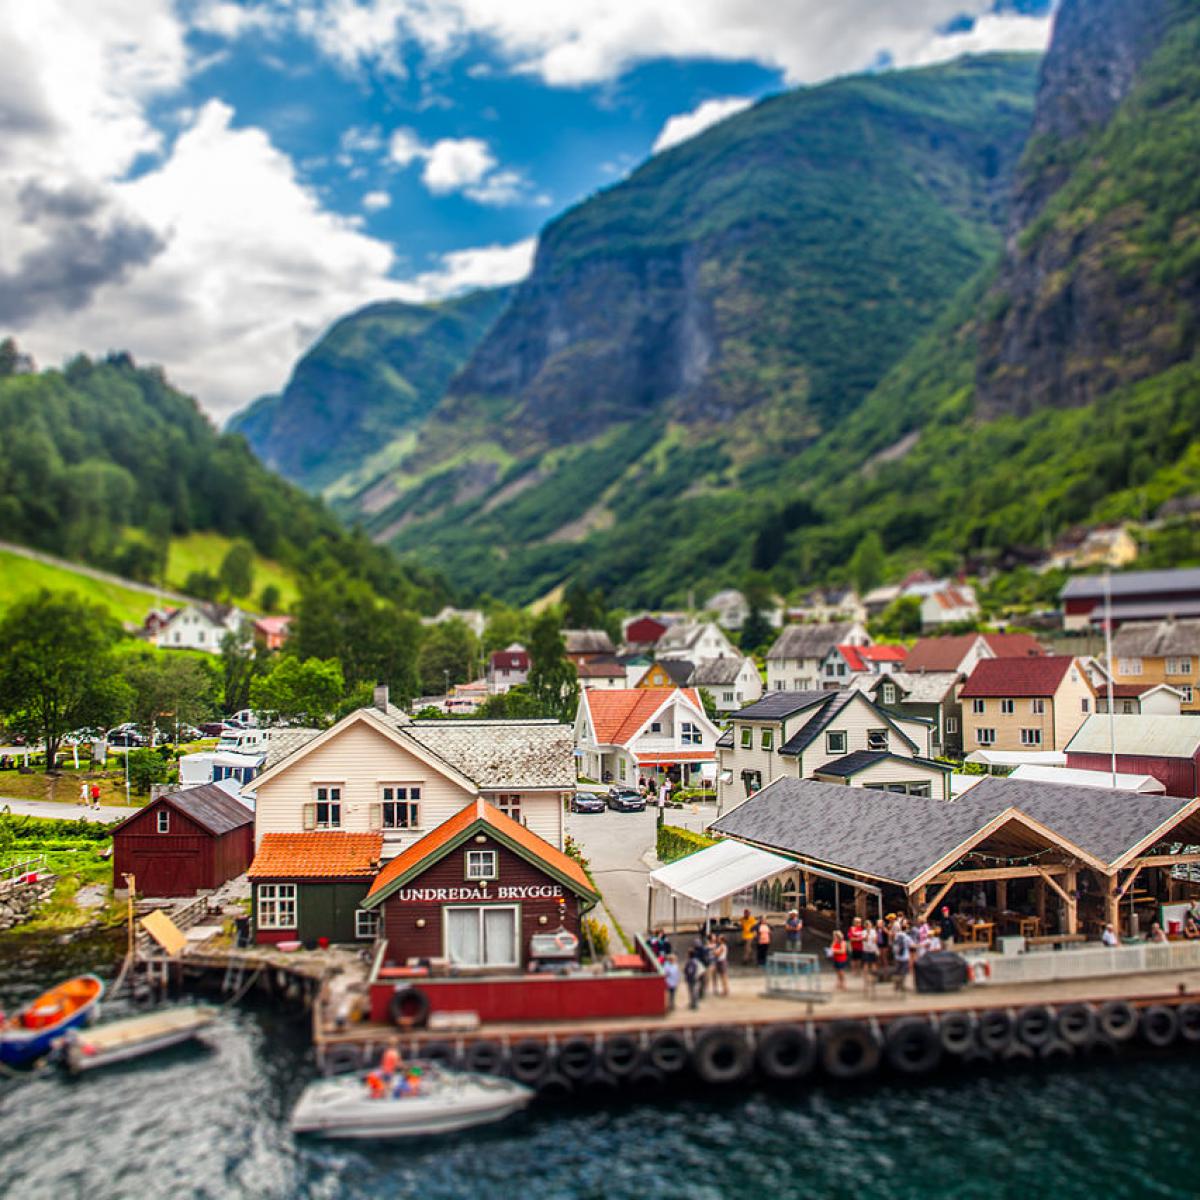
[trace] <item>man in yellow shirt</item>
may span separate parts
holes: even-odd
[[[755,953],[755,943],[757,920],[751,915],[751,910],[746,908],[739,923],[741,932],[742,954],[743,965],[749,966],[753,964]]]

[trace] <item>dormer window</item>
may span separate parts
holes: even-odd
[[[829,731],[826,735],[826,752],[831,755],[843,755],[847,753],[847,733],[844,731]]]
[[[493,880],[498,878],[497,852],[493,850],[468,850],[466,854],[466,872],[465,879],[470,880]]]
[[[159,834],[165,834],[170,832],[170,814],[168,810],[164,809],[160,809],[156,816],[156,829]]]

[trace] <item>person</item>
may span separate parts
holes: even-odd
[[[703,966],[699,963],[694,948],[689,954],[683,973],[689,995],[689,1008],[693,1010],[699,1008],[700,991],[703,975]]]
[[[836,990],[845,990],[846,986],[845,976],[849,965],[850,951],[845,937],[840,929],[834,929],[832,936],[829,951],[829,955],[835,971]]]
[[[757,964],[760,968],[766,966],[771,944],[771,928],[767,922],[765,916],[760,916],[756,929],[757,953]]]
[[[719,942],[715,932],[709,932],[706,944],[706,975],[705,988],[716,996],[718,988],[718,960]]]
[[[862,970],[863,960],[863,947],[865,939],[865,929],[861,917],[856,916],[853,921],[848,936],[850,955],[851,969],[855,972]]]
[[[742,950],[742,957],[743,965],[748,966],[752,964],[754,956],[755,930],[756,924],[750,909],[745,908],[739,923],[741,932]]]
[[[886,922],[881,918],[876,923],[875,929],[878,952],[878,959],[880,967],[888,965],[890,935]]]
[[[671,793],[671,786],[669,780],[664,779],[661,787],[659,791],[659,805],[660,809],[665,809],[670,799]]]
[[[800,951],[802,939],[803,923],[797,910],[793,909],[788,914],[785,924],[785,937],[787,950],[794,953]]]
[[[680,980],[680,971],[676,955],[668,952],[663,968],[663,972],[668,998],[668,1011],[674,1011],[676,1002],[676,993]]]
[[[891,944],[892,955],[896,965],[896,984],[897,990],[904,990],[907,984],[907,979],[911,961],[912,945],[912,939],[903,920],[898,920],[892,935]]]
[[[89,804],[90,794],[90,790],[86,781],[81,783],[80,788],[80,805],[87,807]]]
[[[1190,914],[1186,920],[1183,931],[1184,938],[1190,940],[1200,938],[1200,927]]]
[[[704,999],[707,989],[710,962],[708,946],[703,936],[699,933],[693,943],[691,954],[696,960],[699,967],[698,986],[700,999]]]
[[[393,1041],[383,1051],[378,1069],[379,1073],[385,1081],[390,1081],[399,1073],[402,1066],[402,1059],[398,1043]]]
[[[1119,939],[1113,925],[1110,923],[1105,925],[1101,938],[1103,945],[1107,947],[1115,947],[1119,945]]]
[[[864,970],[867,975],[874,977],[877,972],[879,957],[878,936],[876,927],[868,922],[866,928],[863,944],[863,958]]]
[[[949,906],[942,905],[939,926],[939,933],[942,944],[946,947],[950,947],[954,942],[956,934],[956,927]]]
[[[1151,927],[1148,940],[1152,943],[1164,944],[1168,942],[1168,938],[1158,922],[1154,922]]]
[[[728,945],[724,935],[720,935],[717,940],[716,951],[716,985],[713,993],[728,996],[730,992],[728,970]]]
[[[100,807],[101,790],[98,782],[92,782],[90,789],[90,796],[92,804],[92,808],[98,811]]]

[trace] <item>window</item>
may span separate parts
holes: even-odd
[[[957,733],[958,729],[958,721],[956,717],[947,717],[945,720],[945,730],[947,734]]]
[[[722,693],[722,699],[723,703],[730,704],[735,702],[735,696],[733,692],[726,691]]]
[[[295,929],[297,924],[296,884],[258,884],[257,925],[258,929]]]
[[[1139,676],[1143,673],[1142,658],[1122,658],[1117,660],[1117,674]]]
[[[747,726],[743,726],[740,731],[740,740],[741,748],[747,749],[751,749],[753,744],[753,731],[751,727]]]
[[[320,830],[339,829],[341,825],[341,785],[315,785],[314,790],[315,803],[309,807],[312,809],[312,825],[307,827]]]
[[[1034,728],[1023,728],[1020,732],[1022,745],[1034,747],[1042,745],[1042,730]]]
[[[747,797],[751,796],[761,788],[761,772],[752,770],[743,770],[741,773],[744,789]]]
[[[371,910],[357,909],[355,915],[355,938],[362,940],[374,940],[378,935],[380,920],[380,914],[378,910]]]
[[[976,731],[976,740],[978,745],[983,746],[990,746],[995,744],[996,737],[994,728],[978,728]]]
[[[889,706],[896,704],[896,689],[894,684],[888,683],[882,687],[882,703]]]
[[[626,764],[624,758],[620,758],[617,763],[618,767],[618,778],[623,781],[626,780]]]
[[[386,784],[381,786],[382,814],[382,828],[397,830],[414,829],[419,827],[419,805],[422,790],[418,786]]]
[[[867,745],[869,750],[874,751],[886,751],[889,747],[889,738],[888,731],[885,727],[884,729],[871,729],[867,731]]]
[[[521,822],[521,794],[503,794],[495,798],[496,807],[504,814],[517,822]]]
[[[976,714],[983,714],[986,710],[986,704],[985,700],[976,698],[972,702],[972,711]]]
[[[773,730],[769,728],[763,728],[761,731],[761,749],[768,751],[773,750]]]
[[[1090,712],[1090,705],[1089,698],[1085,697],[1081,699],[1081,711],[1086,714]]]
[[[1129,700],[1124,700],[1122,703],[1122,708],[1121,710],[1123,714],[1132,714],[1135,710],[1133,702]]]
[[[662,724],[658,720],[651,723],[649,728],[651,733],[662,733]]]
[[[169,833],[170,829],[170,812],[164,809],[157,813],[156,831],[161,834]]]
[[[931,798],[931,786],[928,781],[919,782],[905,783],[901,782],[870,785],[875,789],[895,793]]]
[[[471,966],[516,967],[518,963],[517,908],[510,906],[453,907],[444,909],[444,929],[445,955],[453,965]]]
[[[1187,657],[1181,658],[1168,658],[1166,661],[1166,673],[1170,675],[1190,675],[1192,670],[1191,658]]]
[[[490,880],[498,878],[497,852],[493,850],[468,850],[466,856],[466,880]]]
[[[1031,713],[1035,715],[1043,715],[1045,712],[1045,701],[1041,698],[1035,698],[1031,700]]]
[[[847,752],[847,734],[843,731],[828,731],[826,737],[826,752],[829,754],[842,755]]]
[[[1015,711],[1015,701],[1012,699],[1001,699],[1000,704],[1000,711],[1002,715],[1012,715]]]
[[[1193,688],[1189,685],[1179,685],[1179,690],[1182,697],[1182,703],[1190,705],[1193,701]]]
[[[700,729],[692,723],[687,721],[682,721],[680,728],[680,735],[682,744],[687,745],[698,745],[702,742],[702,737]]]

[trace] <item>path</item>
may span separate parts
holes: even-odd
[[[6,808],[14,815],[38,817],[66,820],[82,820],[94,822],[115,823],[141,810],[135,807],[104,805],[97,811],[73,802],[44,801],[12,798],[0,796],[0,810]]]

